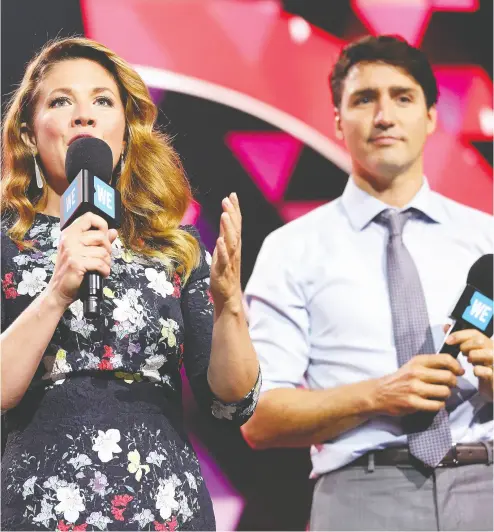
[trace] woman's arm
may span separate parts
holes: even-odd
[[[95,270],[107,278],[110,272],[111,254],[111,244],[118,234],[115,229],[108,231],[107,221],[93,213],[85,213],[62,232],[53,275],[47,287],[16,319],[0,336],[1,370],[1,410],[5,411],[16,406],[25,394],[43,355],[65,310],[77,299],[79,288],[86,272]]]
[[[17,318],[0,336],[1,368],[1,411],[9,410],[17,405],[26,391],[34,375],[42,357],[66,308],[55,295],[50,287],[47,287]]]
[[[211,355],[208,371],[208,380],[214,394],[224,402],[236,402],[245,396],[255,385],[259,374],[259,363],[249,335],[247,322],[244,314],[240,278],[241,246],[241,212],[236,194],[231,194],[229,198],[225,198],[222,203],[224,211],[220,223],[220,233],[213,256],[211,268],[211,291],[214,303],[214,320]]]

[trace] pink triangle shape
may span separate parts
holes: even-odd
[[[474,137],[479,138],[485,137],[492,138],[492,134],[488,133],[482,128],[481,121],[482,113],[489,112],[493,113],[493,87],[491,82],[487,75],[485,77],[475,73],[472,76],[472,84],[468,96],[468,101],[466,106],[464,126],[464,132]]]
[[[391,2],[388,0],[355,0],[353,7],[355,12],[372,31],[375,34],[396,34],[401,36],[407,40],[410,44],[415,45],[419,44],[422,38],[429,21],[432,11],[428,0],[409,0],[406,2]]]
[[[471,71],[468,69],[453,67],[442,67],[435,70],[439,91],[439,96],[437,105],[438,113],[438,117],[443,126],[452,134],[460,134],[464,121],[468,103],[470,90],[472,83]]]
[[[302,148],[302,143],[298,140],[283,132],[231,132],[225,137],[225,142],[235,156],[252,178],[267,200],[273,203],[280,201],[283,196]]]
[[[464,111],[463,112],[462,97],[454,91],[447,88],[442,88],[440,92],[440,97],[437,104],[438,118],[447,131],[455,135],[461,131]]]
[[[281,9],[278,0],[259,0],[255,2],[240,2],[236,0],[209,1],[208,10],[231,40],[245,59],[253,64],[258,62],[272,29],[279,17]]]
[[[193,200],[190,204],[181,222],[182,225],[190,224],[194,225],[199,217],[201,212],[201,205]]]
[[[314,200],[312,201],[299,201],[283,202],[278,208],[278,212],[283,221],[287,223],[300,217],[306,214],[316,208],[326,203],[326,201],[318,200]]]
[[[432,0],[432,5],[435,10],[454,11],[474,11],[479,9],[479,4],[478,0]]]
[[[467,97],[472,83],[473,73],[471,68],[459,66],[460,67],[453,66],[451,67],[437,67],[434,71],[440,91],[445,88],[457,94],[464,101]]]

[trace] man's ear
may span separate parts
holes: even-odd
[[[341,116],[339,110],[335,106],[334,110],[335,130],[336,137],[340,140],[343,140],[344,138],[343,132],[341,126]]]
[[[36,141],[34,135],[30,129],[26,122],[25,122],[21,124],[21,136],[22,140],[27,147],[34,153],[38,152],[37,151],[37,146]]]
[[[431,135],[436,130],[437,122],[437,108],[435,104],[428,109],[427,114],[427,135]]]

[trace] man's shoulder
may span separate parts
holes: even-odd
[[[489,231],[492,231],[494,224],[494,217],[490,214],[486,212],[464,204],[454,200],[436,192],[432,193],[435,195],[447,217],[452,223],[457,223],[463,226],[468,225],[476,226],[477,230],[484,228]]]

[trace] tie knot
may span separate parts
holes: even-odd
[[[414,214],[412,210],[408,210],[399,212],[393,209],[386,209],[377,215],[376,222],[387,227],[389,231],[391,236],[401,236],[405,225],[408,220],[413,217]]]

